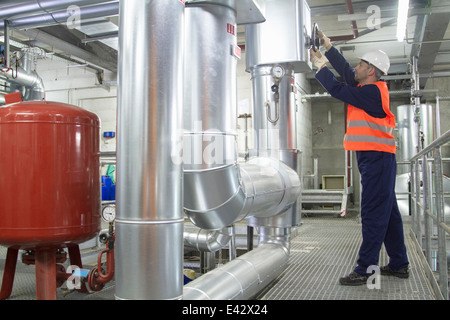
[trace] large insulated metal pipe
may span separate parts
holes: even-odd
[[[184,218],[182,208],[182,164],[172,160],[171,156],[174,148],[182,144],[183,53],[184,15],[184,2],[180,0],[124,0],[120,2],[119,68],[117,156],[117,209],[116,232],[116,290],[115,294],[117,299],[144,299],[148,300],[177,299],[182,298],[183,278],[183,230]]]
[[[289,257],[289,252],[283,245],[271,243],[267,243],[241,256],[221,267],[213,270],[184,286],[183,300],[247,300],[252,298],[280,275],[286,268]]]
[[[297,173],[284,164],[269,158],[256,158],[244,164],[238,164],[237,135],[237,54],[236,12],[230,2],[190,2],[186,6],[186,38],[184,127],[185,131],[183,155],[184,165],[184,204],[185,212],[194,224],[201,228],[219,230],[251,215],[265,217],[275,215],[287,210],[296,200],[300,193],[300,183]]]

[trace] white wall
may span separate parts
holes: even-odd
[[[46,100],[70,104],[78,106],[97,114],[101,121],[101,131],[103,137],[103,131],[116,131],[117,85],[103,86],[99,85],[95,71],[84,67],[67,67],[74,64],[55,57],[49,57],[49,58],[38,60],[38,62],[36,70],[43,80],[46,92]],[[115,150],[115,139],[106,141],[102,138],[101,151],[111,151]],[[106,81],[115,80],[115,75],[106,71],[104,77]]]

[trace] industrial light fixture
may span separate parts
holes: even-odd
[[[408,15],[409,7],[409,0],[399,0],[398,3],[398,9],[397,30],[397,39],[400,43],[404,40],[406,32],[406,27]]]

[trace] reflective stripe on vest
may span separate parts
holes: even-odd
[[[350,105],[348,107],[348,112],[347,131],[344,140],[344,147],[346,150],[361,151],[382,151],[396,154],[396,145],[393,133],[395,126],[395,118],[390,110],[389,103],[389,94],[387,86],[385,82],[379,81],[374,83],[380,90],[382,105],[383,109],[387,116],[384,118],[376,118],[371,116],[361,109]]]
[[[374,130],[378,130],[392,135],[394,130],[394,128],[370,122],[363,120],[353,120],[348,122],[347,128],[360,127],[368,127]]]

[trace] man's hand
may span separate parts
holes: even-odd
[[[330,40],[323,32],[319,30],[317,33],[318,38],[319,36],[321,46],[322,46],[328,51],[330,48],[331,50],[332,45]]]
[[[319,50],[315,51],[314,50],[312,47],[310,50],[310,59],[311,61],[319,70],[326,66],[326,65],[329,61],[328,60],[325,56],[323,56]]]

